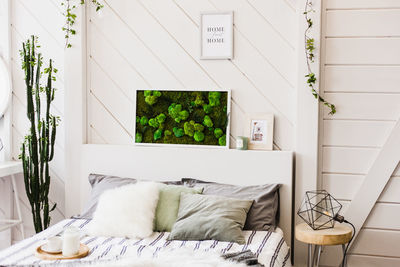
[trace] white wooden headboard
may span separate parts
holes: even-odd
[[[243,151],[228,149],[187,148],[123,146],[109,145],[91,145],[82,146],[81,165],[79,208],[81,210],[90,193],[90,187],[87,177],[91,173],[105,174],[151,180],[178,180],[187,177],[223,183],[242,185],[252,185],[274,183],[282,184],[280,191],[280,228],[284,231],[286,243],[293,248],[292,239],[292,223],[293,211],[292,207],[294,186],[293,177],[293,153],[286,151]],[[72,192],[66,192],[66,200],[77,203],[76,191]]]

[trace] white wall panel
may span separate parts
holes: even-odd
[[[102,99],[102,102],[105,108],[111,113],[113,117],[117,118],[121,126],[128,132],[133,136],[135,119],[133,115],[133,101],[126,97],[126,96],[99,67],[91,62],[90,66],[91,70],[91,74],[97,78],[91,81],[91,92],[96,95],[97,98]],[[102,89],[106,87],[106,90]]]
[[[338,199],[346,200],[350,200],[354,197],[361,185],[364,179],[365,175],[349,174],[339,174],[325,173],[322,177],[322,187],[324,188]],[[392,176],[387,185],[385,189],[382,193],[379,199],[380,202],[393,203],[400,203],[400,196],[398,193],[400,190],[400,178],[397,176]]]
[[[326,98],[337,106],[337,113],[332,116],[328,114],[328,110],[324,110],[324,115],[322,116],[326,119],[348,119],[371,120],[397,120],[400,113],[400,107],[399,103],[400,99],[400,94],[376,94],[364,93],[360,94],[352,93],[325,93]]]
[[[92,40],[96,40],[96,42],[92,42],[91,46],[90,55],[89,54],[91,64],[95,64],[111,79],[124,93],[129,99],[134,100],[134,92],[133,88],[149,88],[150,84],[142,77],[133,64],[116,49],[110,43],[96,27],[92,27],[90,32]]]
[[[386,9],[396,8],[400,7],[400,2],[397,0],[325,0],[327,9],[379,9],[388,8]]]
[[[38,1],[16,0],[11,2],[11,40],[13,92],[13,121],[12,125],[13,139],[13,146],[12,150],[13,158],[17,159],[20,152],[21,143],[24,135],[28,133],[29,122],[26,117],[26,95],[23,71],[21,69],[21,65],[19,51],[22,47],[22,42],[32,35],[38,36],[44,61],[43,68],[47,65],[50,58],[54,59],[54,66],[60,71],[56,74],[57,80],[53,85],[57,89],[55,99],[51,107],[51,112],[63,120],[64,112],[64,35],[61,29],[64,22],[59,1],[43,0]],[[65,176],[64,139],[64,125],[62,120],[57,129],[57,135],[55,147],[55,156],[50,165],[52,178],[49,196],[51,203],[57,202],[57,207],[55,211],[51,213],[52,219],[52,223],[56,223],[64,218],[64,180]],[[30,205],[25,194],[25,190],[22,175],[18,175],[17,180],[17,184],[20,194],[22,214],[26,233],[29,236],[34,234]],[[13,243],[22,238],[19,229],[14,228],[12,233]]]
[[[3,177],[1,178],[0,179],[0,194],[2,202],[1,201],[0,212],[0,218],[3,219],[8,219],[13,214],[12,210],[13,204],[9,201],[4,201],[4,200],[13,198],[13,196],[11,188],[11,179],[8,178],[10,177]],[[0,235],[0,250],[4,249],[11,245],[12,237],[12,230],[5,230],[7,231],[2,231]]]
[[[252,0],[197,1],[183,0],[145,0],[141,1],[119,0],[107,0],[101,18],[90,9],[88,21],[88,119],[87,126],[89,143],[132,144],[133,128],[134,90],[145,88],[176,88],[219,87],[232,89],[232,137],[245,134],[243,128],[246,113],[259,112],[275,112],[276,124],[274,141],[281,149],[292,149],[295,119],[295,47],[297,42],[295,0],[270,1]],[[324,79],[323,88],[326,98],[336,104],[338,112],[335,116],[323,115],[321,136],[322,185],[341,199],[351,200],[378,153],[400,112],[399,98],[400,64],[399,12],[400,2],[396,0],[325,0],[324,4],[329,11],[324,13],[326,23],[323,32],[327,38],[324,44],[325,61],[323,67]],[[12,4],[12,39],[14,98],[13,130],[15,138],[13,155],[17,156],[20,141],[27,127],[23,112],[25,103],[23,84],[18,53],[22,40],[33,34],[39,35],[45,56],[55,59],[59,71],[57,86],[59,90],[53,106],[55,113],[63,117],[64,38],[61,29],[63,21],[58,0],[29,1],[25,0],[14,0]],[[398,222],[400,177],[392,177],[365,225],[386,230],[363,229],[349,262],[355,266],[374,263],[390,266],[398,262],[394,248],[400,239]],[[233,60],[204,61],[199,59],[199,15],[202,11],[233,10],[235,19],[235,56]],[[64,164],[63,153],[64,146],[63,125],[59,127],[56,158],[52,164],[53,181],[51,199],[60,204],[54,216],[55,221],[62,219],[64,210],[63,195]],[[24,200],[23,215],[27,222],[26,227],[32,233],[28,206]],[[385,246],[369,245],[371,239]],[[21,237],[17,230],[13,234],[15,241]]]
[[[341,10],[329,11],[326,14],[326,37],[353,37],[362,36],[381,37],[400,36],[400,27],[398,27],[398,23],[400,20],[400,9],[394,9],[392,10],[384,9],[378,10],[349,10],[345,11]]]
[[[122,1],[110,1],[109,15],[118,16],[127,29],[138,37],[141,41],[154,55],[158,60],[157,64],[164,65],[179,83],[179,87],[210,86],[215,86],[215,84],[204,70],[203,71],[187,52],[179,46],[176,42],[151,15],[146,12],[141,5],[135,4],[136,0],[128,5]],[[96,24],[103,25],[98,21],[101,20],[103,24],[108,22],[102,18],[98,19],[97,15],[93,15],[93,20]]]
[[[46,38],[50,38],[55,40],[60,46],[64,47],[64,32],[60,30],[60,25],[63,25],[65,22],[64,17],[59,14],[62,12],[61,1],[45,0],[28,1],[26,0],[15,0],[18,2],[24,7],[24,10],[28,12],[32,17],[36,18],[37,22],[41,27],[38,30],[47,32]],[[15,6],[15,8],[19,8],[19,6]],[[35,28],[37,24],[34,24]]]
[[[295,44],[297,35],[296,28],[292,25],[296,25],[296,21],[295,10],[288,2],[284,1],[276,1],[254,0],[248,0],[249,4],[253,6],[258,13],[259,13],[264,17],[268,24],[270,24],[281,37],[288,42],[289,46],[293,47],[293,44]]]
[[[97,31],[101,32],[104,36],[120,54],[124,56],[129,63],[132,64],[141,75],[151,86],[160,88],[164,87],[174,88],[183,86],[182,84],[166,66],[166,65],[160,62],[158,58],[134,32],[115,14],[111,8],[107,5],[102,12],[102,17],[100,18],[94,15],[89,24],[89,33],[94,26]],[[89,40],[89,44],[94,44],[98,40]],[[119,68],[119,66],[114,66],[115,68]],[[96,44],[101,46],[101,43]],[[163,40],[159,40],[160,43]]]
[[[400,230],[400,224],[396,217],[398,213],[400,208],[400,204],[396,203],[392,203],[378,202],[372,210],[367,219],[361,231],[362,232],[365,230],[387,230],[396,231]],[[342,208],[340,212],[341,215],[345,214],[351,203],[351,201],[347,200],[340,200],[338,201],[342,204]],[[350,225],[347,226],[351,227]]]
[[[398,220],[398,216],[400,213],[400,204],[398,203],[395,204],[391,203],[377,203],[371,212],[371,213],[365,223],[365,227],[383,229],[400,230],[400,221]]]
[[[345,146],[368,147],[381,147],[384,143],[389,135],[394,126],[395,122],[389,121],[371,121],[349,120],[330,120],[323,120],[323,127],[324,137],[322,141],[324,146]]]
[[[392,177],[390,181],[388,183],[384,191],[380,197],[380,200],[383,201],[396,203],[400,203],[400,196],[398,193],[400,190],[400,177],[398,176],[394,176],[396,177]]]
[[[400,66],[382,66],[378,67],[374,66],[325,66],[325,78],[324,83],[325,85],[324,92],[357,92],[392,93],[400,93]]]
[[[390,134],[400,114],[399,96],[400,70],[399,66],[400,62],[400,29],[398,25],[400,18],[400,1],[394,0],[324,0],[323,24],[323,50],[324,60],[322,64],[323,79],[322,88],[325,97],[337,106],[337,113],[333,116],[328,115],[325,110],[321,117],[320,147],[321,176],[320,185],[344,203],[344,208],[348,207],[363,183],[366,176]],[[352,247],[348,262],[349,266],[399,266],[397,245],[400,241],[400,199],[399,195],[400,185],[399,170],[396,170],[390,179],[364,224],[360,234]],[[322,258],[322,265],[333,266],[341,252],[329,247]]]
[[[387,266],[399,266],[400,264],[400,258],[392,258],[375,256],[357,255],[351,255],[348,260],[348,266],[362,266],[366,267]]]
[[[372,148],[364,148],[342,147],[324,147],[322,157],[323,161],[322,168],[323,172],[345,173],[348,174],[366,174],[378,155],[380,149]]]
[[[50,30],[46,29],[49,25],[40,21],[46,17],[40,16],[36,16],[24,5],[27,0],[16,0],[12,2],[11,16],[12,18],[12,28],[16,31],[18,36],[24,41],[32,35],[38,36],[43,56],[45,60],[51,58],[56,62],[57,66],[60,66],[58,76],[63,77],[63,64],[64,60],[63,55],[63,39],[57,39]],[[42,0],[35,3],[38,5],[45,5],[40,8],[46,9],[46,3],[50,0]],[[23,48],[21,43],[16,47],[11,47],[14,51]],[[20,54],[14,54],[12,59],[18,60]],[[63,16],[60,13],[59,16]]]
[[[107,110],[103,104],[90,92],[90,99],[88,112],[90,115],[89,119],[90,123],[90,127],[89,131],[95,129],[96,134],[102,138],[106,143],[113,144],[133,144],[132,134],[127,131],[122,126],[116,118],[112,116],[111,112]]]
[[[396,64],[400,64],[400,56],[398,52],[398,48],[400,45],[400,38],[328,38],[326,41],[326,49],[331,52],[326,53],[326,64],[369,64],[374,65],[387,64],[391,65]]]
[[[365,176],[364,175],[350,174],[338,174],[326,173],[322,175],[322,187],[334,196],[335,198],[343,200],[351,200],[357,192],[363,181]]]
[[[260,13],[253,7],[249,5],[247,1],[239,0],[212,0],[213,5],[217,7],[218,10],[235,10],[235,28],[258,49],[264,57],[268,59],[273,66],[293,85],[296,77],[296,70],[292,60],[296,57],[294,46],[283,38],[264,17],[260,16]],[[291,21],[294,22],[296,17],[292,11],[288,16]],[[270,6],[271,10],[279,12],[276,7]],[[259,31],[254,29],[263,29]],[[280,14],[283,16],[286,14]]]
[[[354,247],[352,253],[373,255],[398,257],[398,241],[400,237],[400,232],[398,231],[385,230],[369,229],[365,229],[361,231],[359,238],[355,242]]]
[[[364,266],[373,267],[389,267],[398,266],[398,258],[396,252],[396,238],[398,238],[398,231],[368,229],[367,229],[362,229],[360,233],[360,237],[357,242],[357,250],[349,252],[347,265],[353,267]],[[342,257],[341,247],[339,246],[324,247],[325,248],[321,257],[321,266],[337,266],[331,263],[337,261]],[[391,247],[386,251],[386,247]],[[363,253],[359,252],[363,251]]]
[[[294,77],[295,73],[294,40],[295,27],[288,23],[280,26],[282,19],[276,15],[278,11],[284,13],[287,19],[294,21],[296,16],[291,3],[286,1],[278,3],[240,0],[220,2],[182,0],[178,1],[163,1],[159,0],[145,1],[123,1],[109,0],[106,5],[100,18],[91,8],[88,28],[90,64],[88,69],[90,86],[88,116],[89,143],[101,142],[124,144],[134,142],[128,139],[135,134],[131,130],[134,106],[134,90],[146,88],[223,88],[232,89],[232,137],[244,134],[245,113],[264,112],[271,112],[275,114],[275,144],[282,149],[292,149],[293,141],[294,103]],[[235,25],[234,40],[235,55],[233,60],[199,60],[199,17],[201,12],[220,10],[234,10]],[[106,116],[109,120],[102,120],[95,110]],[[250,30],[255,27],[264,29],[261,31]],[[131,102],[121,99],[125,95]],[[100,125],[108,121],[111,125]]]

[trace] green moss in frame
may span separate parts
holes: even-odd
[[[187,145],[225,147],[228,140],[221,140],[229,134],[228,127],[229,123],[230,95],[229,91],[219,90],[220,91],[188,90],[136,90],[136,115],[138,119],[135,125],[135,132],[143,135],[140,144],[166,144]],[[157,96],[157,101],[150,104],[146,102],[146,96]],[[147,118],[147,123],[143,118]]]

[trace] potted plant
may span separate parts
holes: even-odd
[[[54,158],[54,147],[56,136],[56,129],[59,118],[50,114],[51,102],[54,100],[55,90],[52,83],[56,79],[54,75],[57,71],[52,65],[52,61],[50,58],[48,67],[41,70],[43,63],[43,59],[41,53],[37,53],[38,46],[37,41],[37,37],[33,36],[23,43],[23,48],[20,52],[22,63],[22,68],[25,73],[25,78],[27,102],[27,116],[30,122],[30,129],[22,144],[20,158],[23,164],[23,169],[25,189],[31,208],[34,226],[36,233],[40,232],[48,227],[51,219],[50,212],[56,208],[56,203],[50,209],[48,197],[50,184],[49,162]],[[47,75],[46,83],[43,87],[40,80],[42,76]]]

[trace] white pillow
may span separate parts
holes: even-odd
[[[124,186],[112,189],[106,191],[100,196],[97,208],[94,214],[93,219],[88,227],[88,234],[93,235],[118,237],[139,238],[145,238],[149,236],[153,233],[153,221],[155,216],[155,212],[159,196],[159,184],[151,182],[141,182]]]

